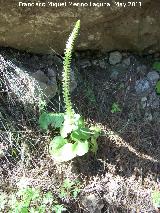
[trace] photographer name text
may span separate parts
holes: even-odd
[[[140,7],[142,6],[142,2],[132,1],[124,2],[126,3],[122,2],[115,1],[111,3],[107,2],[84,2],[82,3],[68,2],[69,1],[65,2],[33,2],[31,3],[19,1],[18,4],[19,7],[51,7],[66,7],[70,6],[75,7],[114,7],[112,6],[120,7],[136,7],[136,6]]]

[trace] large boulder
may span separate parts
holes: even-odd
[[[123,6],[117,5],[114,0],[102,1],[96,0],[85,1],[81,0],[67,1],[62,1],[67,5],[62,6],[58,5],[56,6],[55,1],[29,1],[1,0],[0,7],[0,46],[6,46],[38,53],[48,53],[54,51],[60,54],[64,51],[66,41],[77,19],[81,19],[81,27],[80,34],[76,48],[79,50],[89,49],[106,51],[123,49],[141,52],[146,51],[152,52],[160,50],[160,15],[159,11],[160,5],[160,0],[153,0],[133,1],[123,0]],[[30,5],[29,5],[25,2],[30,2]],[[78,4],[74,5],[73,6],[73,2]],[[39,4],[43,2],[43,6]],[[104,3],[103,5],[99,2]]]

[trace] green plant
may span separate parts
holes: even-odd
[[[57,162],[69,161],[70,160],[77,156],[81,156],[85,154],[90,150],[96,154],[98,146],[97,143],[97,139],[100,133],[100,128],[96,127],[92,127],[88,128],[85,123],[81,115],[75,113],[72,104],[70,94],[70,69],[73,46],[75,40],[78,34],[78,31],[80,27],[80,20],[78,20],[67,42],[66,47],[63,66],[63,74],[62,72],[63,79],[62,81],[63,95],[65,106],[65,113],[49,113],[45,111],[42,112],[39,119],[40,127],[45,130],[48,130],[49,126],[55,129],[59,129],[60,135],[54,137],[50,142],[49,151],[54,160]]]
[[[41,95],[39,98],[39,110],[42,114],[43,111],[45,111],[46,103],[45,99],[44,101]]]
[[[53,206],[52,211],[54,211],[56,213],[61,213],[67,209],[61,204],[57,204]]]
[[[153,68],[154,69],[159,72],[160,72],[160,62],[159,61],[155,61],[157,62],[154,62],[152,66]]]
[[[78,180],[72,181],[68,179],[65,179],[60,189],[60,195],[58,195],[62,198],[68,198],[73,197],[75,200],[78,195],[81,189],[81,186],[79,181]]]
[[[154,192],[153,190],[151,197],[152,197],[152,201],[155,208],[160,208],[160,191],[155,190]]]
[[[160,94],[160,79],[158,82],[157,80],[156,87],[156,92],[159,96]]]
[[[111,110],[112,114],[113,113],[121,112],[122,111],[119,105],[119,104],[114,102],[112,105]]]
[[[43,193],[38,189],[32,187],[28,187],[27,185],[27,187],[19,189],[18,191],[10,195],[10,196],[3,193],[0,196],[0,212],[5,210],[5,212],[14,213],[41,213],[50,212],[54,210],[54,212],[59,213],[60,213],[64,210],[66,210],[63,205],[58,203],[56,199],[55,199],[50,191],[45,193]]]
[[[13,213],[17,213],[22,212],[20,213],[25,213],[29,212],[31,202],[38,202],[40,198],[40,194],[39,190],[29,187],[25,187],[27,188],[20,189],[17,193],[12,195],[10,203],[11,208],[10,212]],[[38,212],[45,212],[43,211],[42,210],[42,206],[38,207],[36,207],[36,209],[40,209],[41,207],[41,211]],[[35,210],[32,206],[31,208],[31,212],[33,212],[33,210]]]

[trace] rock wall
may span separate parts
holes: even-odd
[[[160,50],[160,15],[159,11],[160,5],[160,0],[143,0],[143,2],[133,1],[123,0],[123,6],[116,4],[114,0],[103,1],[93,0],[87,1],[81,0],[69,2],[63,0],[64,6],[55,6],[55,1],[33,1],[0,0],[0,46],[7,46],[32,52],[39,53],[48,53],[52,51],[55,51],[60,54],[62,53],[65,47],[65,43],[72,29],[74,24],[77,19],[81,19],[81,26],[80,35],[78,39],[76,47],[78,50],[93,49],[105,51],[118,50],[128,50],[142,52],[152,52]],[[73,3],[78,3],[77,5],[73,6]],[[39,6],[41,2],[43,5]]]

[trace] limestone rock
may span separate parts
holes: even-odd
[[[116,51],[115,52],[111,52],[109,58],[109,63],[112,65],[114,65],[121,62],[122,56],[120,52]]]
[[[145,96],[149,94],[151,90],[150,84],[148,80],[146,79],[140,79],[142,80],[137,80],[135,86],[136,93],[140,96]]]
[[[160,97],[156,94],[157,93],[153,91],[149,96],[148,105],[153,109],[159,109],[160,105]]]
[[[143,109],[148,108],[148,107],[152,109],[159,109],[160,105],[160,98],[153,90],[153,92],[149,94],[148,98],[146,97],[142,97],[141,100],[141,105]]]
[[[122,64],[126,67],[130,67],[129,66],[131,62],[130,57],[129,57],[127,58],[126,58],[122,60]]]
[[[144,75],[145,74],[147,70],[147,66],[145,65],[141,65],[137,66],[136,70],[139,74],[143,74]]]
[[[105,69],[106,67],[106,60],[105,59],[101,59],[100,61],[99,59],[99,64],[100,68]]]
[[[147,76],[148,79],[154,87],[156,85],[156,83],[160,77],[158,73],[156,71],[152,71],[148,73]]]
[[[118,75],[119,75],[125,72],[126,70],[126,68],[122,65],[124,64],[118,64],[114,66],[111,66],[110,71],[111,69],[111,73],[110,78],[113,80],[117,80],[118,79]]]
[[[97,196],[93,195],[95,194],[89,194],[91,195],[87,195],[82,198],[82,202],[87,211],[89,211],[91,213],[101,213],[101,209],[104,207],[103,200]]]
[[[81,25],[80,34],[77,42],[76,49],[80,50],[84,50],[86,49],[107,51],[120,50],[143,51],[154,52],[160,50],[160,36],[159,38],[160,30],[159,26],[160,24],[160,16],[159,12],[160,4],[160,0],[143,0],[143,2],[130,2],[126,0],[123,1],[126,6],[117,5],[115,0],[106,1],[110,6],[103,5],[92,0],[90,2],[86,1],[87,6],[83,6],[83,0],[76,0],[73,2],[78,4],[71,5],[67,0],[65,6],[55,6],[51,5],[50,1],[44,1],[40,0],[35,2],[33,6],[18,5],[20,1],[9,0],[11,1],[1,0],[0,15],[0,46],[9,46],[17,49],[21,49],[37,53],[48,53],[55,52],[59,54],[64,52],[65,45],[71,31],[77,19],[81,19]],[[43,6],[39,6],[41,2],[45,2]]]
[[[40,70],[38,70],[38,71],[30,75],[38,82],[38,83],[44,95],[44,97],[46,100],[47,101],[49,100],[55,96],[57,92],[57,84],[56,79],[57,78],[51,77],[55,79],[53,80],[52,78],[52,83],[50,80],[47,75],[43,74],[45,73]]]

